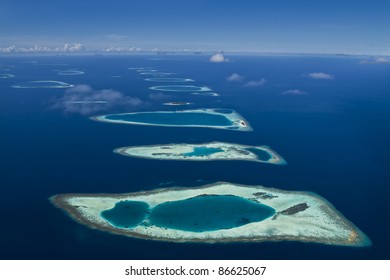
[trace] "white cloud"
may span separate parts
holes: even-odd
[[[255,87],[262,86],[266,83],[266,79],[262,78],[259,80],[252,80],[244,84],[245,87]]]
[[[319,79],[330,80],[334,79],[334,76],[330,74],[322,72],[314,72],[307,74],[308,77],[314,79]]]
[[[126,96],[120,92],[112,89],[94,90],[90,85],[77,85],[68,89],[67,89],[63,97],[61,98],[54,104],[53,108],[61,109],[65,112],[70,113],[77,113],[86,115],[109,109],[114,106],[123,106],[127,108],[131,108],[141,106],[145,104],[142,100],[136,97]]]
[[[227,81],[234,82],[242,82],[244,78],[244,76],[238,74],[238,73],[234,73],[232,74],[226,78]]]
[[[220,63],[221,62],[227,62],[230,60],[226,58],[225,58],[223,54],[221,53],[217,53],[219,54],[216,54],[210,57],[209,61],[212,62]]]
[[[306,95],[307,93],[298,89],[292,89],[282,92],[283,95]]]

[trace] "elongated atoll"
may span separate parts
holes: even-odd
[[[320,243],[334,245],[363,247],[371,244],[369,238],[322,197],[312,193],[287,191],[259,186],[249,186],[220,182],[214,184],[192,188],[172,188],[124,194],[61,194],[51,197],[50,201],[57,207],[63,210],[76,221],[91,228],[131,237],[174,242],[202,242],[206,243],[229,242],[295,241]]]
[[[148,88],[152,90],[163,91],[183,92],[205,92],[212,91],[209,87],[205,86],[201,86],[185,85],[163,85],[161,86],[155,86]]]
[[[26,89],[31,88],[69,88],[74,86],[72,85],[64,82],[58,81],[47,80],[44,80],[40,81],[32,81],[20,83],[11,86],[14,88]]]
[[[144,80],[146,81],[155,82],[161,82],[166,83],[170,82],[172,83],[181,82],[179,83],[186,82],[194,82],[194,80],[187,78],[148,78]]]
[[[123,147],[115,149],[114,152],[126,156],[162,160],[175,160],[198,161],[227,160],[243,160],[282,165],[288,164],[285,160],[268,146],[252,146],[220,142],[210,142],[212,143],[194,144],[190,144],[186,143],[180,144],[151,145],[143,146],[135,146]]]
[[[160,111],[128,113],[97,116],[90,119],[103,122],[139,125],[160,126],[183,127],[203,127],[221,129],[226,129],[242,131],[251,131],[253,130],[250,125],[243,117],[233,110],[229,109],[196,109],[192,110],[168,111]]]

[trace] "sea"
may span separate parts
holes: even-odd
[[[140,53],[129,55],[114,54],[76,55],[0,55],[0,207],[1,219],[0,242],[0,259],[136,259],[140,260],[187,259],[319,260],[364,259],[390,259],[389,223],[390,209],[390,63],[368,56],[320,55],[225,54],[226,61],[219,63],[210,62],[210,54],[170,54]],[[360,248],[297,242],[228,243],[212,244],[159,242],[126,237],[92,229],[78,223],[50,203],[49,197],[63,193],[122,193],[161,188],[198,186],[220,181],[288,190],[314,192],[327,200],[371,239],[373,246]],[[205,143],[219,141],[251,145],[267,145],[281,155],[289,164],[278,165],[241,161],[212,161],[206,162],[164,161],[125,157],[112,152],[117,147],[177,143]],[[98,115],[150,111],[194,109],[199,108],[233,109],[243,116],[254,129],[250,132],[207,128],[143,126],[97,122],[90,118]],[[200,92],[150,90],[154,86],[181,84],[211,88],[213,95]],[[58,81],[74,87],[17,88],[13,86],[32,81]],[[144,79],[166,77],[192,79],[193,82],[168,83]],[[167,102],[189,102],[187,106],[166,106]]]

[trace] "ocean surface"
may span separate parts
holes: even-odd
[[[0,208],[1,214],[0,259],[390,259],[389,225],[390,203],[390,63],[376,63],[371,57],[325,56],[277,56],[227,55],[229,63],[210,63],[208,55],[145,55],[0,56]],[[295,242],[237,243],[231,244],[207,244],[156,242],[130,238],[90,229],[77,223],[49,202],[49,197],[61,193],[120,193],[178,186],[198,186],[218,181],[272,187],[280,189],[315,192],[329,201],[348,219],[368,235],[373,243],[372,247],[354,248]],[[242,161],[215,161],[209,162],[163,161],[126,157],[112,153],[116,147],[176,143],[205,143],[213,141],[269,146],[287,160],[287,165],[273,165]],[[248,132],[202,128],[163,127],[117,124],[92,121],[90,117],[98,115],[161,110],[193,109],[197,108],[225,108],[235,110],[250,123],[254,131]],[[167,78],[165,77],[194,79],[184,84],[208,88],[220,96],[211,96],[181,92],[150,90],[151,86],[171,85],[166,82],[145,81],[144,78]],[[53,81],[73,84],[73,88],[13,88],[12,85],[33,81]],[[164,102],[191,102],[190,106],[164,106]],[[148,74],[130,68],[144,68]]]

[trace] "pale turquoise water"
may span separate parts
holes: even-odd
[[[153,208],[149,216],[150,223],[157,226],[194,232],[212,231],[237,227],[254,222],[258,222],[268,218],[274,215],[275,209],[268,206],[239,197],[230,195],[226,196],[222,195],[205,195],[183,200],[163,203]]]
[[[116,227],[121,228],[131,228],[136,226],[144,220],[149,210],[149,205],[144,202],[135,201],[131,201],[125,200],[127,201],[121,201],[117,203],[114,208],[101,212],[101,216],[111,224]]]
[[[183,153],[184,156],[190,156],[188,157],[195,156],[205,156],[220,152],[224,151],[223,150],[219,148],[215,148],[201,147],[194,147],[194,150],[191,152],[187,153]]]

